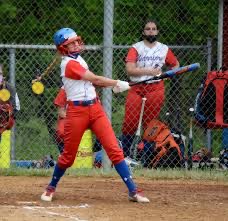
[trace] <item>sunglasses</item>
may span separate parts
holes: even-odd
[[[143,30],[150,31],[148,30],[156,31],[158,29],[154,27],[152,28],[148,28],[150,27],[146,28]]]

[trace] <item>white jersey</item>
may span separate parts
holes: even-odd
[[[159,42],[156,42],[155,46],[151,48],[147,47],[142,40],[131,47],[135,48],[138,53],[138,56],[136,64],[137,64],[137,67],[142,67],[161,68],[164,66],[166,58],[168,51],[168,46]],[[130,76],[130,80],[134,82],[136,82],[146,80],[152,77],[153,76],[144,75],[140,76],[134,77],[136,76]],[[158,81],[160,81],[161,80],[158,80],[154,81],[150,81],[150,83]]]
[[[84,69],[88,70],[88,66],[84,59],[79,55],[76,59],[66,56],[63,57],[61,64],[61,74],[62,80],[68,101],[91,100],[97,97],[94,87],[90,81],[82,80],[81,76],[85,73],[81,73],[82,71],[81,69],[86,70]],[[73,68],[73,73],[72,71]]]

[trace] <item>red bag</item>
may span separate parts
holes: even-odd
[[[198,123],[207,128],[224,128],[228,127],[228,70],[220,70],[218,71],[214,71],[208,72],[200,87],[196,98],[195,107],[195,117]]]

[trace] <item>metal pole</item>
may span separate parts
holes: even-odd
[[[212,61],[212,40],[213,39],[209,38],[207,40],[207,72],[211,71]],[[212,151],[212,133],[211,129],[207,129],[206,132],[206,141],[207,147],[209,151]]]
[[[224,7],[224,0],[220,0],[219,2],[219,6],[218,21],[218,43],[217,41],[218,46],[217,51],[218,49],[217,58],[217,68],[220,69],[218,68],[222,67],[223,54],[223,23]]]
[[[207,70],[208,72],[211,71],[212,61],[212,39],[211,38],[207,38]]]
[[[105,77],[107,77],[112,78],[112,74],[113,54],[113,26],[114,6],[114,1],[112,0],[104,0],[104,28],[103,37],[104,35],[103,44],[103,72]],[[102,103],[107,114],[111,122],[112,114],[112,92],[111,88],[104,88],[103,91]],[[106,154],[103,154],[103,168],[108,170],[111,166],[111,164]]]
[[[15,49],[9,49],[9,69],[10,83],[14,88],[15,86],[15,63],[16,65],[15,58]],[[15,132],[15,125],[14,125],[11,130],[11,161],[15,160],[15,155],[16,157],[15,150],[15,145],[16,141]]]
[[[103,47],[103,72],[105,77],[113,78],[112,77],[112,73],[113,53],[113,18],[114,4],[113,0],[105,0],[104,3],[104,31],[103,36],[104,34]],[[102,100],[104,108],[110,120],[111,120],[112,108],[112,90],[109,88],[105,88],[103,91],[103,96]]]

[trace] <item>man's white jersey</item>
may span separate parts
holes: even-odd
[[[168,46],[159,42],[156,42],[155,46],[151,48],[147,47],[142,40],[131,47],[135,48],[138,53],[137,63],[136,61],[136,63],[137,67],[141,67],[160,68],[158,67],[162,68],[165,63],[166,58],[168,51]],[[153,76],[144,75],[142,76],[130,76],[130,80],[134,82],[136,82],[146,80],[152,77]]]

